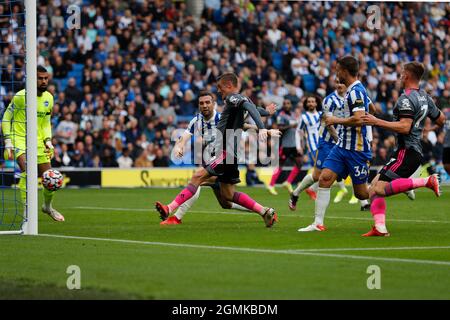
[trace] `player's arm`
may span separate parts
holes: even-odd
[[[44,140],[43,142],[45,147],[45,151],[50,159],[52,159],[54,155],[54,146],[53,146],[51,141],[52,137],[52,128],[51,121],[53,105],[53,99],[51,99],[51,106],[50,111],[46,114],[45,119],[40,130],[42,130],[43,138],[44,136]]]
[[[260,115],[264,117],[271,116],[275,113],[277,109],[277,105],[273,103],[272,103],[263,108],[258,106],[257,109]]]
[[[383,120],[376,117],[370,114],[367,114],[362,117],[364,125],[371,125],[379,127],[391,131],[401,134],[407,134],[410,132],[413,121],[413,118],[409,117],[401,117],[399,121],[392,122]]]
[[[195,129],[198,118],[198,116],[195,116],[190,122],[187,128],[179,138],[175,144],[174,149],[175,156],[181,158],[184,154],[184,148],[186,143],[194,134]]]
[[[188,131],[186,130],[179,138],[176,142],[174,148],[175,155],[180,158],[183,157],[184,153],[184,148],[187,141],[191,138],[192,134]]]
[[[339,124],[346,126],[359,127],[363,125],[363,116],[365,115],[365,111],[363,110],[357,110],[353,109],[353,115],[347,118],[340,118],[335,116],[327,117],[325,120],[326,125],[328,126],[332,125]]]
[[[261,117],[255,105],[247,101],[245,101],[242,105],[243,108],[248,112],[250,116],[254,121],[256,125],[260,135],[260,138],[264,140],[267,138],[267,135],[278,136],[282,133],[278,130],[268,130],[266,129]]]
[[[444,125],[446,121],[446,117],[444,113],[440,110],[438,108],[435,104],[433,100],[429,96],[427,97],[428,101],[428,105],[429,107],[428,112],[428,116],[434,123],[440,127]]]
[[[329,125],[328,124],[327,129],[335,142],[338,142],[338,134],[334,126],[335,125]]]

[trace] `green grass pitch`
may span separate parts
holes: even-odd
[[[185,217],[182,225],[162,227],[153,206],[156,199],[168,203],[180,189],[62,189],[55,197],[55,206],[65,215],[66,223],[55,223],[43,214],[39,215],[39,236],[0,236],[0,299],[32,298],[95,299],[450,299],[450,187],[445,187],[443,196],[438,200],[430,190],[418,190],[416,201],[411,201],[403,194],[388,199],[387,223],[391,238],[364,238],[360,236],[369,230],[372,223],[370,213],[359,211],[359,205],[348,205],[350,194],[339,204],[330,203],[325,222],[329,231],[318,233],[298,233],[297,229],[312,222],[314,203],[302,194],[297,211],[292,213],[287,207],[288,193],[279,187],[279,196],[271,196],[262,188],[239,188],[263,204],[277,208],[280,222],[271,229],[266,229],[261,218],[255,214],[224,210],[218,205],[209,188],[203,188],[199,201]],[[81,290],[68,290],[65,285],[69,275],[66,271],[71,264],[81,268]],[[381,289],[368,290],[367,281],[371,275],[366,271],[371,264],[380,267]]]

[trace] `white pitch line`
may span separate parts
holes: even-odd
[[[422,260],[414,259],[392,258],[364,256],[312,252],[304,250],[285,250],[265,249],[238,247],[214,246],[178,243],[153,242],[121,239],[102,238],[88,237],[72,236],[49,234],[40,234],[37,236],[81,240],[100,241],[122,243],[146,245],[175,247],[214,250],[221,250],[241,252],[262,253],[277,254],[302,255],[324,257],[330,257],[343,259],[366,260],[374,260],[388,262],[395,262],[408,263],[437,265],[450,266],[450,261],[444,261]]]
[[[75,209],[92,210],[115,211],[145,212],[156,212],[156,210],[151,208],[128,208],[106,207],[77,206],[75,207],[64,207],[67,209]],[[197,210],[193,210],[193,212],[201,213],[214,214],[243,215],[254,215],[254,213],[248,212],[237,212],[232,210],[226,211],[215,211]],[[449,224],[450,221],[426,220],[399,219],[398,219],[393,218],[388,221],[397,222],[401,222],[424,223],[438,223]],[[369,221],[373,221],[373,218],[356,217],[338,216],[326,216],[326,218],[332,219],[355,220]],[[300,217],[300,214],[285,213],[280,216],[296,216]]]

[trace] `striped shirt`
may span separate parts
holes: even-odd
[[[341,118],[345,117],[344,116],[344,110],[343,112],[344,104],[344,97],[341,96],[335,91],[329,95],[323,100],[322,107],[322,113],[328,116],[333,116]],[[325,142],[334,144],[335,142],[329,131],[326,126],[324,121],[321,121],[319,129],[319,140]],[[335,125],[336,131],[339,132],[341,125]]]
[[[202,142],[203,148],[215,141],[217,133],[216,131],[217,125],[222,115],[214,110],[212,117],[207,121],[201,113],[197,114],[190,122],[187,129],[186,128],[186,132],[193,136],[199,136],[202,138]]]
[[[303,130],[306,134],[307,143],[309,151],[313,153],[318,149],[319,132],[320,120],[320,113],[316,110],[312,112],[307,111],[303,113],[300,118],[300,122],[297,130]]]
[[[347,150],[362,152],[371,152],[369,132],[368,126],[364,125],[360,127],[342,126],[338,132],[339,137],[338,146]],[[348,87],[344,100],[344,117],[347,118],[351,117],[355,112],[360,111],[369,112],[369,98],[365,89],[359,80],[357,80]]]

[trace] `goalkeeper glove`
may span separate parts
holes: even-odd
[[[7,138],[9,139],[5,139],[5,143],[4,158],[6,160],[11,160],[13,159],[14,147],[12,143],[11,139]]]
[[[45,141],[44,139],[44,144],[46,149],[45,151],[50,161],[53,158],[54,154],[54,146],[52,144],[50,139],[46,139]]]

